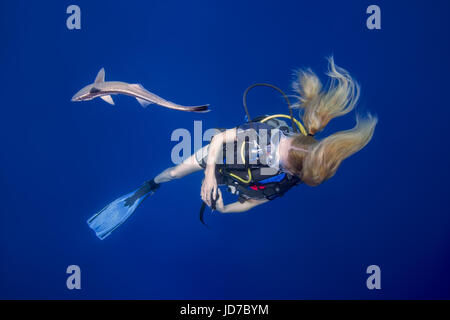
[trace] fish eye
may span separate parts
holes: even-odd
[[[101,91],[100,89],[94,87],[90,89],[90,93],[97,93]]]

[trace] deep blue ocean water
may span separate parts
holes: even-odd
[[[82,299],[385,299],[450,298],[449,161],[449,36],[449,1],[226,1],[77,1],[44,2],[6,1],[0,2],[1,46],[0,55],[1,135],[0,170],[0,299]],[[148,199],[125,224],[104,241],[98,240],[85,221],[109,202],[170,166],[170,153],[176,142],[169,140],[175,128],[185,128],[193,132],[194,120],[202,120],[204,128],[233,127],[244,122],[241,93],[253,82],[270,82],[289,92],[293,71],[298,67],[311,68],[325,81],[326,59],[330,55],[356,78],[362,88],[358,112],[374,112],[380,119],[372,143],[344,162],[335,177],[318,187],[297,186],[282,198],[244,214],[207,215],[209,230],[198,221],[202,172],[162,186],[156,195]],[[114,108],[99,99],[82,103],[71,103],[70,97],[83,86],[92,82],[101,66],[106,68],[106,79],[143,84],[148,90],[176,102],[189,105],[210,103],[214,111],[206,114],[191,114],[154,106],[144,109],[130,97],[116,96]],[[268,89],[258,88],[248,96],[251,114],[287,112],[281,98]],[[82,290],[66,289],[66,266],[74,264],[81,266]],[[366,29],[366,8],[372,3],[381,7],[382,30]],[[81,30],[66,29],[66,7],[72,3],[81,7]],[[381,290],[366,289],[366,267],[373,264],[381,266]],[[332,121],[321,136],[354,126],[354,113]]]

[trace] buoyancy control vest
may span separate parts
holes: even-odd
[[[239,196],[238,201],[243,202],[249,199],[263,199],[272,200],[281,196],[291,188],[301,182],[298,177],[282,171],[280,167],[271,167],[270,163],[270,159],[267,159],[267,149],[273,147],[271,140],[273,137],[273,133],[288,135],[295,132],[281,117],[289,117],[282,115],[276,115],[274,116],[262,116],[257,118],[238,127],[238,135],[253,130],[257,132],[266,132],[261,136],[259,133],[254,135],[255,139],[250,140],[248,136],[244,139],[238,139],[231,144],[224,144],[223,149],[224,158],[221,164],[216,164],[216,177],[219,185],[226,185],[229,192]],[[226,156],[229,147],[235,149],[231,153],[233,156],[233,161],[227,161]]]

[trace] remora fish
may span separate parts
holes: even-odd
[[[122,94],[134,97],[144,107],[152,103],[168,108],[184,111],[195,112],[208,112],[209,105],[191,106],[182,106],[166,100],[148,91],[140,84],[132,84],[116,81],[105,81],[105,71],[103,67],[98,73],[93,84],[88,85],[83,88],[72,97],[71,101],[87,101],[99,97],[113,106],[114,102],[111,95]]]

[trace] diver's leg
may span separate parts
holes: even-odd
[[[161,183],[164,183],[172,180],[181,178],[189,174],[204,169],[200,165],[198,159],[199,155],[203,154],[203,149],[200,149],[198,152],[192,155],[180,164],[176,166],[167,168],[159,174],[154,178],[145,182],[140,188],[136,190],[132,196],[128,197],[125,201],[125,205],[130,206],[134,204],[136,200],[140,199],[144,196],[151,192],[155,192],[159,188]]]
[[[199,171],[204,169],[199,163],[200,156],[207,152],[207,145],[205,147],[199,150],[188,158],[186,159],[180,164],[176,166],[167,168],[163,171],[154,178],[154,182],[158,184],[170,181],[175,179],[179,179],[194,172]]]
[[[175,179],[181,178],[191,173],[204,169],[200,164],[207,153],[208,145],[195,153],[180,164],[176,166],[166,169],[153,179],[147,181],[136,190],[128,194],[117,199],[103,209],[88,220],[89,226],[95,231],[97,236],[101,239],[105,238],[128,218],[145,198],[153,193],[159,188],[160,184]]]
[[[159,174],[154,178],[154,182],[158,184],[181,178],[185,176],[194,172],[199,171],[203,169],[196,160],[193,155],[184,161],[180,164],[176,166],[167,168]]]

